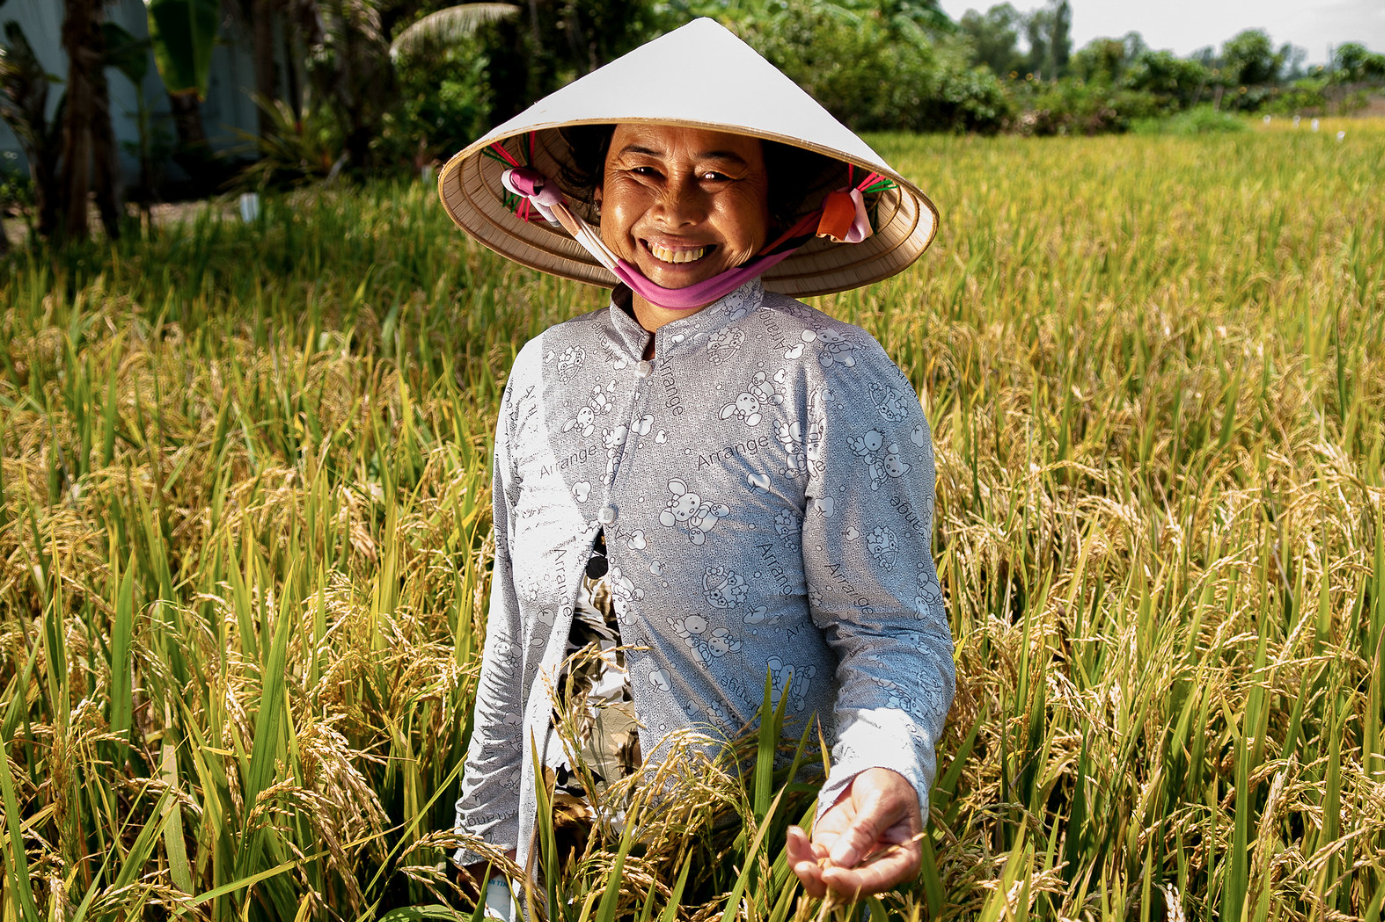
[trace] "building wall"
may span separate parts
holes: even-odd
[[[222,23],[218,44],[214,49],[208,97],[203,103],[203,120],[210,144],[217,150],[252,155],[252,148],[238,131],[255,134],[258,114],[250,94],[254,86],[254,64],[252,38],[249,25],[225,16]],[[176,138],[166,93],[150,51],[148,71],[140,87],[135,87],[124,75],[113,69],[107,69],[113,127],[120,149],[122,167],[128,182],[138,181],[139,115],[142,101],[155,152],[162,142],[166,150]],[[50,86],[48,104],[50,119],[62,95],[68,64],[61,46],[63,0],[9,0],[0,9],[0,25],[11,20],[19,23],[42,65],[60,80]],[[145,0],[113,0],[106,7],[107,18],[141,39],[149,36]],[[18,141],[7,124],[0,120],[0,161],[6,169],[28,169]]]

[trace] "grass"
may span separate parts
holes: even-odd
[[[1379,920],[1385,864],[1385,134],[1358,120],[1340,144],[1330,132],[1046,140],[877,137],[878,150],[932,193],[945,218],[936,246],[903,277],[818,303],[873,332],[914,382],[933,425],[938,461],[937,558],[957,647],[959,689],[943,744],[922,876],[871,911],[896,918]],[[4,918],[417,919],[450,898],[441,876],[478,664],[488,577],[489,439],[503,378],[520,343],[553,322],[602,304],[600,293],[512,267],[460,238],[425,187],[389,185],[272,199],[250,227],[212,215],[108,248],[15,256],[0,276],[0,738]],[[783,920],[832,912],[796,893],[783,861],[783,829],[812,799],[781,770],[747,776],[687,757],[676,807],[657,805],[639,841],[603,834],[552,885],[555,918]]]

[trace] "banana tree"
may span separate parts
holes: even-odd
[[[45,72],[18,22],[10,21],[4,25],[5,42],[0,45],[0,115],[16,135],[29,163],[34,197],[34,212],[37,217],[37,233],[46,238],[53,233],[58,223],[60,195],[55,167],[59,156],[61,115],[51,121],[46,117],[49,86],[60,78]]]
[[[212,53],[219,29],[221,14],[220,0],[146,0],[149,30],[156,65],[167,91],[178,137],[179,150],[174,159],[196,180],[205,176],[211,155],[202,118],[201,103],[206,97],[210,81]]]
[[[78,41],[85,50],[74,61],[88,72],[80,78],[81,92],[91,97],[82,103],[88,113],[77,124],[80,139],[69,130],[65,143],[64,133],[68,120],[68,96],[62,92],[53,118],[47,116],[50,86],[65,83],[59,76],[45,72],[19,23],[12,20],[4,24],[4,41],[0,43],[0,115],[16,135],[28,161],[33,184],[35,225],[30,225],[31,232],[48,239],[59,229],[60,217],[66,212],[68,221],[77,220],[76,236],[85,236],[85,188],[91,178],[108,235],[118,233],[121,191],[104,69],[112,67],[139,86],[147,63],[148,45],[112,22],[83,22],[80,13],[100,15],[100,7],[78,10],[78,21],[65,21],[64,41]],[[74,180],[83,205],[80,216],[63,207],[70,200]],[[69,170],[68,163],[90,162],[92,170]],[[90,153],[86,157],[72,147],[76,141]]]

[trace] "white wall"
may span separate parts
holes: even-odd
[[[256,108],[247,91],[254,88],[252,37],[248,25],[225,19],[213,55],[209,94],[202,107],[204,126],[214,149],[251,155],[244,139],[235,133],[237,129],[254,134],[257,124]],[[138,180],[138,104],[142,95],[154,132],[163,133],[170,142],[175,136],[166,93],[150,52],[147,76],[138,90],[124,75],[113,69],[107,71],[113,125],[127,182]],[[68,64],[61,46],[63,0],[10,0],[0,7],[0,24],[13,20],[21,25],[41,64],[60,81],[50,85],[48,104],[50,119],[62,94]],[[143,0],[114,0],[107,5],[106,17],[140,39],[148,36],[146,9]],[[0,120],[0,155],[6,168],[29,169],[17,139],[6,124]]]

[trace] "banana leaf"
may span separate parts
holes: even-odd
[[[150,0],[147,4],[150,38],[153,45],[156,65],[168,92],[174,95],[194,93],[199,101],[205,99],[209,85],[212,50],[218,33],[220,14],[220,0]]]

